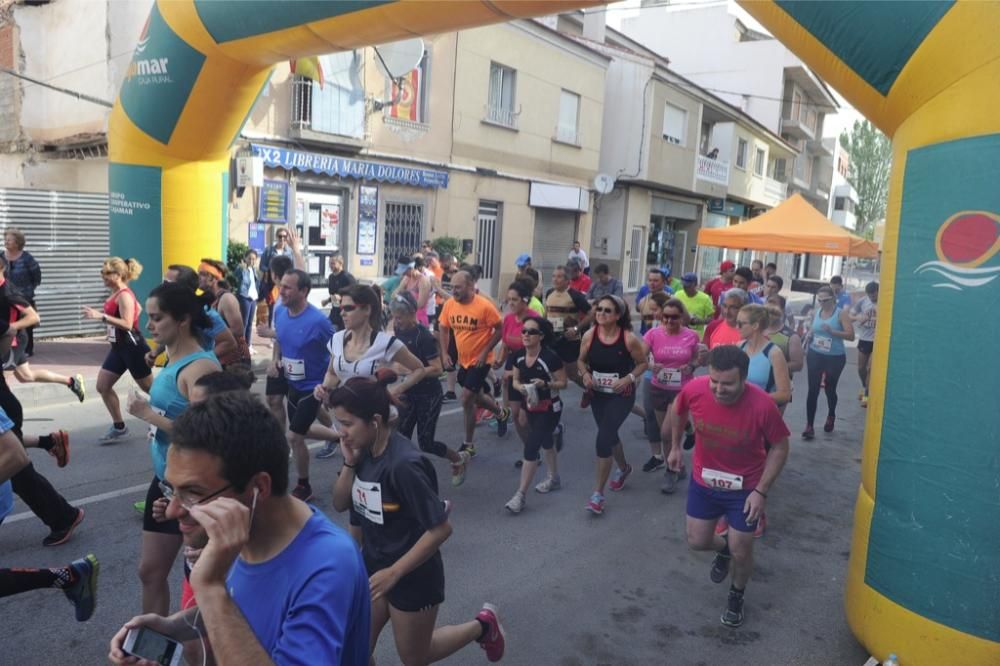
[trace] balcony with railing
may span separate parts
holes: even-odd
[[[781,127],[782,134],[786,134],[795,139],[810,141],[815,140],[819,121],[817,109],[804,102],[796,100],[791,103],[783,115]]]
[[[764,195],[775,203],[779,203],[787,198],[787,184],[769,177],[764,177]]]
[[[333,145],[343,149],[359,151],[368,145],[364,92],[350,89],[328,82],[322,88],[318,83],[303,77],[295,77],[292,81],[291,121],[290,134],[294,138],[312,142]]]
[[[695,176],[697,179],[725,186],[729,186],[730,172],[730,162],[710,158],[704,155],[697,155],[695,163]]]
[[[517,121],[521,111],[515,111],[510,107],[500,104],[488,104],[485,106],[484,121],[490,124],[498,125],[509,129],[516,130],[518,129]]]

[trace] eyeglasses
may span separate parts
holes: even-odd
[[[163,481],[159,481],[158,486],[164,498],[171,502],[175,497],[182,507],[188,511],[195,506],[203,504],[233,487],[233,484],[228,484],[222,488],[206,496],[195,498],[190,497],[184,493],[175,491],[174,487]]]
[[[276,238],[279,239],[287,239],[289,235],[285,234],[277,234]]]
[[[595,307],[594,309],[596,313],[611,314],[616,314],[616,311],[614,309],[605,307]]]
[[[340,310],[344,313],[350,313],[356,310],[359,307],[356,305],[341,305]]]
[[[661,318],[664,320],[677,320],[681,319],[681,315],[673,314],[663,314]]]
[[[525,327],[521,329],[522,335],[541,335],[542,331],[538,328],[531,328]]]
[[[830,297],[825,297],[827,298],[819,298],[818,297],[817,302],[821,303],[821,304],[830,302],[834,300],[834,299]]]

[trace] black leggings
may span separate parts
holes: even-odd
[[[560,423],[562,406],[560,403],[560,411],[547,410],[543,412],[532,412],[525,409],[527,419],[528,433],[524,446],[524,461],[535,462],[540,459],[539,449],[548,450],[552,449],[554,443],[553,434]]]
[[[437,389],[434,393],[428,392],[418,393],[411,391],[406,394],[407,405],[400,415],[397,428],[398,432],[409,439],[416,427],[418,434],[418,444],[422,451],[446,459],[448,447],[443,443],[435,440],[436,427],[443,400],[443,394],[439,383]]]
[[[72,575],[68,567],[57,568],[29,569],[24,568],[14,569],[0,569],[0,598],[11,596],[35,589],[54,588],[62,588],[69,584]]]
[[[596,443],[597,458],[611,458],[614,447],[620,442],[618,431],[629,415],[635,402],[635,393],[634,388],[627,396],[594,392],[591,401],[591,409],[598,428]]]
[[[830,419],[835,417],[838,398],[836,391],[840,376],[846,364],[846,355],[824,355],[809,349],[807,353],[808,388],[806,407],[807,417],[807,426],[812,427],[814,423],[822,378],[825,372],[825,390],[828,406],[828,415]]]

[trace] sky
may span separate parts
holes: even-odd
[[[835,89],[834,94],[840,106],[839,112],[834,115],[827,115],[824,121],[824,137],[836,137],[844,130],[848,130],[852,127],[855,120],[863,119],[862,115],[853,108]],[[606,14],[608,25],[620,31],[624,19],[640,15],[642,11],[661,11],[658,7],[647,8],[640,11],[640,0],[625,0],[608,5]],[[734,14],[746,25],[753,30],[768,33],[756,20],[732,0],[726,0],[728,4],[730,13]],[[703,4],[707,3],[718,4],[721,0],[662,0],[662,4],[684,5]]]

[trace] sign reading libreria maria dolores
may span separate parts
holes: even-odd
[[[253,154],[263,157],[265,166],[355,179],[404,184],[417,187],[436,188],[448,188],[448,172],[413,168],[379,162],[356,160],[336,156],[291,150],[270,146],[251,144]]]

